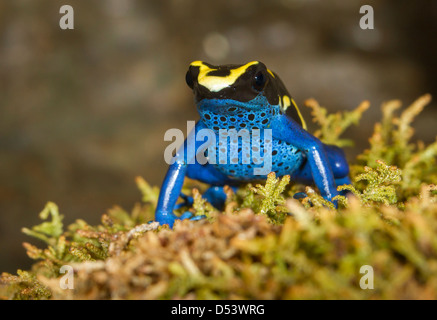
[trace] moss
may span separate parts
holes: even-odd
[[[349,139],[340,139],[340,135],[351,125],[353,124],[357,125],[364,112],[370,107],[370,103],[367,101],[363,101],[354,111],[348,111],[338,112],[334,114],[328,114],[327,110],[319,105],[319,103],[314,99],[308,99],[305,103],[306,106],[312,109],[311,115],[313,116],[313,121],[321,127],[313,133],[317,137],[327,144],[336,145],[340,147],[349,146],[353,145],[353,141]]]
[[[383,161],[388,165],[395,166],[402,170],[402,178],[400,182],[401,186],[397,189],[399,200],[404,200],[413,195],[417,195],[422,185],[434,183],[437,181],[437,168],[436,164],[437,150],[437,137],[435,142],[427,146],[423,142],[419,141],[415,143],[411,142],[414,130],[411,124],[414,119],[431,100],[431,96],[428,94],[417,99],[398,116],[394,113],[401,107],[401,101],[395,100],[384,103],[382,107],[383,118],[381,122],[375,124],[374,132],[370,140],[370,148],[358,156],[357,163],[352,167],[354,175],[360,174],[365,166],[371,167],[375,167],[378,160]]]
[[[0,296],[6,299],[167,299],[175,298],[204,299],[437,299],[437,189],[436,142],[429,145],[411,142],[413,131],[411,123],[430,100],[430,95],[424,95],[397,116],[395,112],[400,109],[400,101],[389,101],[382,106],[383,120],[376,125],[368,147],[352,164],[352,185],[339,186],[339,190],[350,190],[350,196],[336,196],[338,210],[310,186],[291,184],[289,175],[278,179],[272,172],[264,184],[248,185],[235,191],[226,187],[227,200],[223,212],[218,212],[200,196],[206,186],[187,179],[183,191],[192,193],[194,202],[190,210],[197,215],[206,215],[207,219],[199,221],[177,221],[173,231],[151,222],[159,191],[140,177],[136,181],[142,195],[143,204],[136,204],[130,213],[116,206],[104,214],[99,225],[93,227],[81,219],[65,228],[57,205],[49,202],[39,216],[44,220],[39,226],[23,229],[24,233],[45,242],[47,248],[41,249],[29,243],[24,244],[27,254],[36,261],[30,271],[17,270],[17,275],[3,273],[0,279]],[[352,112],[329,114],[313,99],[307,102],[320,129],[315,134],[325,142],[342,146],[349,145],[353,141],[340,139],[340,135],[350,124],[356,124],[369,105],[365,102]],[[59,271],[64,264],[74,268],[74,290],[61,289],[59,285],[62,275]],[[372,266],[374,274],[374,290],[360,288],[361,266]],[[292,198],[298,192],[306,192],[299,200]]]
[[[401,180],[402,171],[394,166],[389,166],[381,160],[376,160],[376,168],[374,169],[366,166],[362,169],[365,171],[355,177],[355,182],[367,181],[367,184],[363,190],[357,190],[354,186],[350,185],[338,186],[339,191],[347,190],[352,192],[360,201],[363,205],[376,204],[380,203],[388,205],[396,205],[403,206],[403,203],[398,203],[395,186],[398,185]],[[347,205],[347,199],[343,196],[337,196],[336,199],[340,200],[342,204]]]

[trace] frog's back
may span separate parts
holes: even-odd
[[[237,158],[231,152],[232,148],[230,142],[227,146],[227,154],[226,159],[217,159],[216,163],[212,165],[220,172],[224,174],[233,180],[246,181],[256,181],[266,178],[266,174],[260,175],[255,173],[254,169],[270,166],[264,162],[264,143],[270,143],[268,139],[261,139],[260,144],[245,145],[240,138],[237,145]],[[271,150],[269,150],[271,155],[271,169],[268,171],[274,171],[277,176],[292,175],[304,164],[305,158],[305,154],[301,151],[287,142],[279,140],[273,138],[271,142]],[[223,156],[224,149],[224,145],[217,141],[216,147]],[[248,163],[244,163],[244,158],[249,159]]]

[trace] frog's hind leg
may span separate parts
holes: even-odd
[[[192,197],[185,194],[181,192],[180,195],[180,197],[184,200],[181,202],[176,204],[174,208],[175,210],[179,209],[183,207],[190,207],[192,206],[194,201]]]
[[[227,196],[224,190],[224,186],[212,186],[201,196],[204,198],[216,208],[220,210],[223,210],[224,206]],[[230,186],[234,191],[234,193],[237,189],[238,188],[234,186]]]
[[[224,205],[227,197],[223,186],[213,186],[204,191],[206,192],[202,194],[202,198],[206,199],[206,200],[216,208],[220,210],[224,209]],[[179,209],[183,207],[190,207],[193,205],[194,199],[190,196],[181,193],[180,196],[184,201],[175,205],[175,209]],[[237,187],[231,187],[235,192]]]
[[[344,154],[343,150],[336,146],[332,145],[324,145],[324,148],[328,156],[329,161],[334,175],[335,182],[337,187],[344,185],[352,184],[352,183],[349,177],[349,166],[346,160],[345,154]],[[350,191],[345,190],[343,191],[339,191],[340,195],[346,196]]]
[[[337,187],[344,185],[351,185],[352,183],[349,177],[347,176],[346,176],[342,178],[336,178],[335,181]],[[339,194],[343,196],[346,196],[351,193],[349,190],[341,190],[343,191],[339,191]]]
[[[206,192],[201,197],[205,199],[217,209],[219,210],[223,210],[227,196],[224,190],[224,186],[213,186],[208,188]],[[174,209],[178,209],[185,206],[192,206],[194,201],[192,197],[181,193],[181,197],[185,201],[176,205]],[[190,211],[186,211],[179,217],[182,221],[184,219],[199,220],[205,218],[205,216],[194,216]],[[237,187],[233,186],[232,189],[236,192]]]
[[[344,184],[350,184],[350,180],[348,176],[349,172],[349,166],[346,159],[345,155],[342,149],[336,146],[332,145],[324,145],[324,149],[327,155],[337,186]]]
[[[347,175],[346,177],[340,178],[336,178],[335,180],[337,187],[342,185],[351,184],[352,184],[352,183],[349,177]]]
[[[213,185],[201,196],[205,199],[210,203],[216,208],[220,210],[223,209],[226,198],[226,195],[223,189],[224,185],[231,185],[232,181],[225,175],[217,170],[213,165],[207,164],[202,165],[198,163],[190,166],[187,175],[190,178],[198,180]],[[237,187],[231,187],[235,190]]]

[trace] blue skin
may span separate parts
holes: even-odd
[[[324,198],[329,201],[340,193],[336,189],[337,185],[350,184],[348,176],[349,168],[343,152],[340,148],[325,144],[305,130],[295,121],[283,113],[279,105],[271,105],[261,91],[255,98],[247,102],[242,102],[224,97],[216,98],[206,98],[201,96],[196,92],[197,107],[200,117],[195,127],[177,153],[174,163],[170,165],[162,186],[154,218],[162,225],[167,223],[171,228],[176,220],[189,218],[196,221],[202,217],[192,217],[189,211],[178,217],[172,212],[184,205],[190,205],[192,200],[188,197],[181,195],[181,191],[185,176],[210,184],[211,188],[202,196],[219,209],[226,199],[223,189],[224,184],[235,188],[242,184],[253,181],[266,179],[267,175],[253,175],[253,168],[263,165],[243,164],[241,150],[239,150],[239,164],[230,164],[230,141],[227,145],[228,157],[225,164],[205,164],[200,164],[195,156],[187,152],[188,141],[195,143],[195,151],[202,154],[205,149],[198,150],[205,141],[196,141],[193,135],[204,129],[211,129],[218,135],[218,129],[261,129],[272,129],[272,171],[276,172],[277,176],[290,175],[292,181],[298,181],[305,184],[315,184]],[[181,204],[175,204],[180,196],[186,201]],[[220,139],[216,136],[217,150],[223,147],[218,145]],[[241,147],[241,140],[237,146]]]

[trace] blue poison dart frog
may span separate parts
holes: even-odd
[[[194,217],[188,212],[179,216],[174,214],[174,210],[190,203],[192,199],[181,193],[184,178],[189,177],[212,185],[202,196],[219,209],[226,199],[223,189],[224,184],[234,188],[242,184],[257,180],[265,180],[268,172],[261,175],[254,174],[254,167],[261,167],[255,160],[245,161],[241,154],[248,148],[242,148],[242,141],[237,141],[238,160],[228,158],[213,162],[207,157],[210,149],[200,148],[205,140],[198,141],[189,137],[194,133],[195,137],[203,129],[207,129],[219,136],[219,132],[246,129],[250,132],[265,132],[270,129],[270,135],[260,135],[260,148],[270,146],[271,170],[278,176],[290,175],[292,181],[298,181],[305,184],[315,184],[324,198],[330,200],[338,194],[337,185],[349,184],[349,167],[342,150],[335,146],[325,144],[308,132],[306,124],[299,110],[278,75],[270,70],[261,62],[255,61],[242,65],[230,65],[214,66],[198,60],[190,64],[186,77],[187,85],[193,90],[194,98],[200,117],[191,133],[176,153],[174,162],[170,164],[161,189],[154,219],[161,224],[167,224],[172,227],[175,220],[189,218],[196,220],[198,216]],[[220,153],[229,149],[230,139],[223,145],[218,137],[215,141],[217,159]],[[208,160],[205,164],[197,159],[197,152],[203,153]],[[194,152],[189,153],[190,144],[186,141],[194,141]],[[176,204],[180,197],[186,201],[181,204]],[[251,152],[255,151],[252,145]]]

